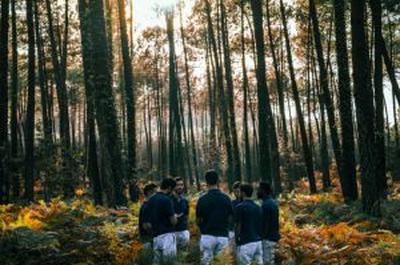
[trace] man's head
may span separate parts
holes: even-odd
[[[240,197],[241,195],[242,199],[247,198],[251,198],[253,194],[253,189],[252,185],[248,184],[241,184],[240,187]]]
[[[200,187],[201,191],[206,192],[207,190],[207,184],[205,182],[201,182]]]
[[[206,182],[208,186],[216,186],[218,183],[218,173],[214,170],[210,170],[206,172],[205,177]]]
[[[258,198],[261,199],[265,197],[273,195],[272,194],[272,189],[270,184],[266,182],[260,182],[257,194]]]
[[[164,178],[161,183],[160,189],[165,193],[170,194],[174,189],[176,185],[176,183],[174,179],[170,178]]]
[[[176,177],[175,180],[176,184],[175,188],[175,192],[179,195],[183,194],[185,190],[185,186],[184,183],[183,178],[179,177]]]
[[[235,195],[236,199],[239,199],[241,194],[241,189],[240,191],[241,183],[238,181],[236,181],[233,185],[232,187],[234,195]]]
[[[146,184],[143,190],[143,191],[145,198],[148,198],[152,196],[156,191],[157,185],[153,183],[150,183]]]

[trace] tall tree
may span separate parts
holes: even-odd
[[[183,49],[184,60],[185,72],[185,76],[187,91],[188,116],[188,117],[191,143],[191,155],[192,157],[195,176],[197,187],[200,188],[199,177],[198,161],[197,154],[195,137],[194,132],[193,120],[192,101],[192,85],[190,81],[189,69],[188,60],[188,55],[185,32],[183,24],[182,7],[183,1],[179,4],[180,27],[180,31]]]
[[[34,29],[33,8],[34,0],[26,0],[26,13],[27,17],[28,37],[28,100],[26,120],[25,143],[25,198],[29,201],[34,201],[34,144],[35,116],[35,38]]]
[[[8,47],[9,25],[9,0],[2,0],[1,3],[1,10],[0,33],[0,62],[1,60],[0,69],[0,204],[6,200],[6,193],[8,193],[6,186],[7,181],[8,177],[5,166],[6,150],[8,131],[7,129],[8,125]]]
[[[92,45],[97,44],[91,51],[91,60],[93,69],[94,91],[96,118],[98,124],[101,147],[101,159],[103,170],[103,178],[112,185],[111,194],[108,194],[108,201],[109,205],[114,206],[126,204],[126,199],[124,195],[122,182],[123,176],[121,150],[121,141],[117,116],[112,88],[111,67],[108,54],[108,45],[105,22],[103,1],[90,0],[89,4],[90,20],[90,40]]]
[[[282,190],[280,181],[279,162],[279,156],[275,124],[272,113],[267,84],[266,75],[265,50],[263,26],[263,8],[261,1],[255,0],[251,0],[251,6],[253,17],[254,32],[256,44],[257,60],[257,68],[256,72],[257,82],[258,110],[259,133],[260,153],[260,174],[268,181],[272,181],[275,193],[279,194]],[[270,167],[266,162],[270,161]]]
[[[20,184],[19,177],[16,165],[14,163],[18,156],[18,115],[17,111],[18,105],[18,78],[19,80],[18,71],[18,54],[17,33],[16,0],[12,0],[11,4],[12,22],[12,62],[11,85],[11,148],[11,157],[13,165],[12,171],[15,173],[12,176],[12,194],[16,199],[19,195],[20,189]]]
[[[283,26],[284,36],[286,47],[287,58],[291,82],[292,91],[296,109],[298,122],[300,128],[300,132],[302,144],[304,158],[306,166],[307,174],[310,186],[310,192],[313,193],[317,192],[316,182],[315,180],[312,153],[307,136],[304,120],[297,83],[293,65],[292,53],[291,52],[291,47],[288,30],[284,4],[282,0],[280,0],[280,10],[282,22]]]
[[[129,43],[127,30],[125,10],[125,0],[118,0],[119,19],[120,29],[121,46],[124,70],[125,103],[127,116],[127,122],[128,144],[127,148],[128,152],[128,176],[129,188],[132,201],[138,201],[138,191],[136,183],[135,175],[136,165],[136,136],[135,113],[135,101],[134,97],[133,76],[132,61],[130,53]]]
[[[63,156],[63,166],[62,171],[64,175],[63,183],[65,195],[70,196],[73,194],[74,189],[71,168],[70,169],[71,159],[71,146],[70,127],[69,112],[65,70],[66,66],[65,57],[68,51],[64,51],[62,55],[59,54],[59,45],[57,43],[53,22],[52,4],[51,4],[50,0],[46,0],[46,4],[48,24],[48,31],[50,42],[50,50],[53,67],[53,71],[56,87],[59,110],[60,121],[59,124],[59,130],[61,141],[61,145]],[[63,41],[67,42],[68,38]]]
[[[223,50],[225,72],[225,76],[227,91],[227,98],[229,118],[229,126],[232,143],[232,150],[233,154],[234,168],[233,167],[235,181],[241,181],[241,166],[240,153],[238,141],[236,124],[235,105],[235,99],[233,82],[232,73],[231,54],[229,42],[229,36],[227,16],[225,8],[224,1],[220,0],[219,3],[220,8],[221,34]]]
[[[220,106],[219,110],[221,118],[222,127],[222,131],[224,138],[224,142],[227,155],[227,173],[228,181],[232,182],[234,174],[234,166],[231,137],[229,131],[229,125],[228,108],[224,88],[223,77],[223,73],[221,63],[218,55],[220,54],[216,36],[215,36],[212,19],[211,11],[212,9],[209,0],[205,0],[205,8],[207,19],[207,27],[210,44],[212,53],[214,58],[211,62],[213,61],[214,65],[215,78],[215,83],[217,91],[217,96],[215,97],[219,99]]]
[[[244,20],[245,4],[244,0],[240,0],[241,20],[241,55],[243,78],[242,76],[243,81],[242,85],[243,93],[243,131],[244,143],[245,149],[244,147],[245,175],[250,183],[252,179],[252,166],[250,146],[248,126],[248,106],[249,98],[248,100],[249,91],[248,93],[249,87],[249,83],[246,64],[246,56],[245,35]]]
[[[338,70],[339,109],[341,125],[342,151],[343,158],[342,163],[342,190],[345,200],[356,200],[358,197],[357,183],[356,178],[354,136],[353,122],[351,88],[350,80],[348,52],[346,32],[346,24],[345,15],[346,5],[344,0],[334,0],[335,21],[336,51]]]
[[[370,0],[370,4],[372,13],[374,33],[374,75],[375,101],[376,143],[376,183],[379,193],[382,197],[386,196],[387,189],[386,168],[386,159],[384,121],[384,103],[383,80],[383,63],[382,59],[383,53],[383,46],[381,45],[382,27],[382,8],[380,0]]]
[[[90,180],[93,191],[95,204],[99,205],[103,205],[102,186],[98,163],[96,135],[95,118],[94,93],[93,66],[91,61],[92,57],[91,51],[92,49],[90,34],[89,17],[88,3],[84,0],[79,0],[78,5],[79,9],[80,29],[81,34],[82,54],[84,73],[86,101],[87,137],[87,160],[86,173]]]
[[[375,215],[379,214],[379,195],[376,183],[375,136],[375,124],[371,117],[375,117],[373,97],[373,92],[371,87],[370,76],[368,46],[366,39],[365,24],[366,0],[351,0],[351,23],[352,45],[353,75],[358,131],[358,139],[360,154],[361,180],[361,191],[363,210],[368,213]]]
[[[338,135],[336,123],[335,116],[334,104],[329,89],[329,82],[328,75],[321,39],[321,35],[319,27],[319,22],[315,2],[314,0],[310,0],[309,3],[310,15],[312,23],[312,27],[313,31],[318,64],[319,68],[320,83],[320,87],[323,93],[323,100],[322,104],[325,106],[327,114],[332,144],[333,149],[339,174],[340,179],[343,187],[345,186],[343,178],[342,161],[342,155],[341,146]]]
[[[182,157],[183,153],[182,144],[182,138],[181,121],[179,105],[179,97],[178,93],[179,85],[176,70],[177,68],[176,63],[176,59],[174,37],[174,14],[173,10],[168,10],[165,15],[166,15],[167,30],[169,49],[169,156],[170,162],[169,169],[171,176],[184,176],[184,172],[182,162],[183,162]]]

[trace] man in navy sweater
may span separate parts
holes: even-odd
[[[253,191],[253,187],[249,184],[240,184],[240,191],[242,199],[242,202],[238,204],[234,210],[235,214],[235,233],[237,249],[237,259],[239,265],[250,265],[253,261],[258,265],[263,265],[262,246],[261,236],[262,220],[262,212],[261,207],[256,204],[252,199]]]
[[[199,198],[196,209],[196,215],[197,221],[201,234],[200,244],[201,258],[201,265],[208,265],[216,255],[217,255],[228,246],[228,242],[229,224],[232,218],[233,214],[232,204],[229,196],[219,190],[218,185],[218,174],[214,171],[208,171],[205,176],[206,181],[208,188],[208,192]]]
[[[262,181],[259,185],[258,198],[262,200],[262,214],[263,212],[262,221],[263,226],[262,228],[262,232],[264,264],[267,265],[273,265],[275,261],[275,247],[280,238],[279,227],[279,209],[277,204],[272,197],[272,190],[270,184]]]
[[[143,190],[144,196],[145,198],[140,208],[139,217],[139,232],[140,238],[146,248],[147,248],[151,247],[152,235],[150,220],[150,215],[148,207],[148,202],[151,197],[156,191],[157,186],[153,183],[146,184]]]
[[[178,218],[176,226],[175,225],[177,243],[177,247],[187,247],[189,243],[190,238],[190,234],[188,228],[188,223],[189,207],[188,200],[184,196],[185,187],[183,179],[180,177],[175,178],[176,183],[174,200],[175,212]]]
[[[175,226],[177,223],[177,218],[174,209],[173,201],[170,196],[176,185],[176,181],[170,178],[166,178],[161,181],[160,191],[153,195],[148,202],[148,207],[150,214],[150,221],[153,234],[153,242],[154,262],[157,264],[162,261],[173,259],[176,255],[177,250],[176,245]]]

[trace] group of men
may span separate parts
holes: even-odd
[[[255,263],[259,265],[269,265],[274,264],[274,247],[280,238],[279,231],[279,208],[271,196],[272,190],[268,183],[261,182],[258,187],[257,196],[261,201],[261,207],[253,199],[254,188],[249,184],[234,183],[233,188],[235,199],[233,200],[219,189],[219,179],[216,171],[211,170],[206,173],[205,177],[207,190],[200,195],[196,207],[196,221],[201,233],[200,243],[201,265],[207,265],[219,254],[229,246],[236,250],[238,265],[245,265]],[[145,199],[140,210],[139,223],[139,231],[142,239],[154,252],[154,263],[158,264],[162,260],[176,258],[177,249],[184,249],[189,245],[190,235],[188,228],[189,202],[184,196],[185,188],[183,178],[164,178],[157,192],[157,187],[154,183],[147,184],[144,188]]]

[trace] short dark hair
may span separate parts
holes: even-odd
[[[157,188],[157,185],[153,183],[149,183],[145,185],[143,191],[144,195],[147,196]]]
[[[232,188],[235,189],[239,189],[241,185],[241,182],[239,181],[237,181],[233,183]]]
[[[218,182],[218,173],[214,170],[210,170],[206,172],[205,177],[206,183],[209,185],[216,185]]]
[[[170,189],[168,188],[174,189],[176,185],[176,181],[174,179],[167,177],[168,178],[164,178],[161,183],[161,186],[160,186],[162,190],[163,190]]]
[[[272,193],[272,189],[270,183],[266,182],[260,182],[259,186],[259,190],[261,191],[266,195],[271,195]]]
[[[184,181],[182,177],[175,177],[174,181],[175,179],[175,182]]]
[[[252,186],[253,185],[247,184],[241,184],[240,187],[240,191],[244,193],[246,196],[247,197],[251,197],[253,194],[253,190],[254,190]]]

